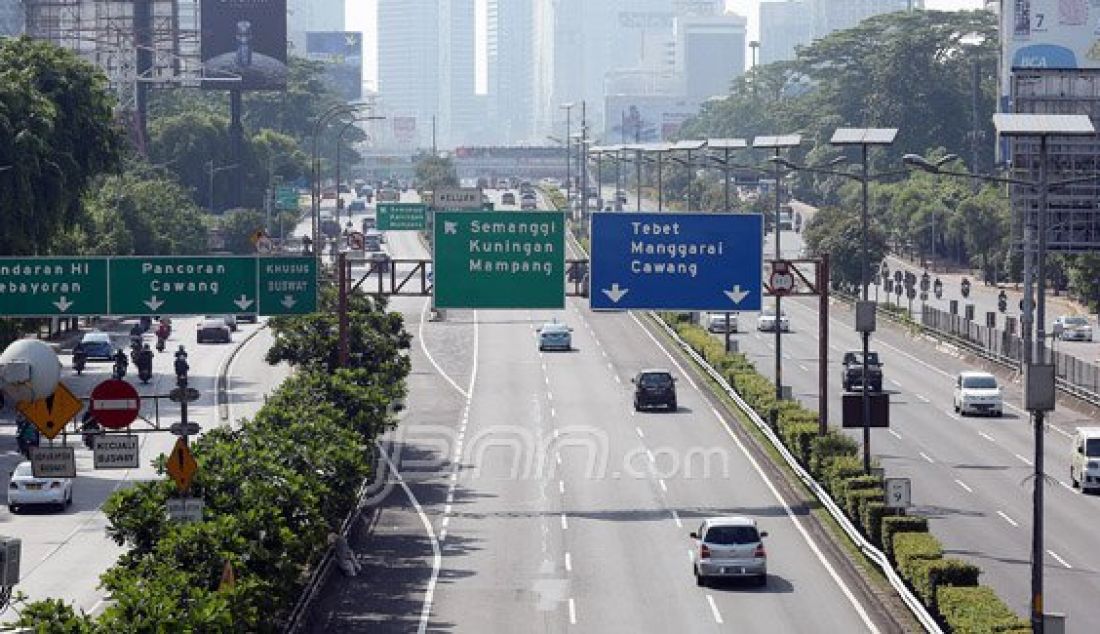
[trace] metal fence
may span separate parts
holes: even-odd
[[[1023,342],[1018,334],[995,328],[967,319],[963,315],[953,314],[926,305],[921,312],[921,324],[926,328],[978,347],[998,360],[1018,368],[1023,355]],[[1081,392],[1095,400],[1100,400],[1100,365],[1086,361],[1066,352],[1057,349],[1057,342],[1052,341],[1053,345],[1046,349],[1047,360],[1054,364],[1061,384],[1072,391]]]

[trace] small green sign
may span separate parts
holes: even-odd
[[[434,249],[435,307],[440,308],[557,309],[563,308],[565,295],[564,214],[560,212],[518,212],[436,211],[434,219],[433,245]]]
[[[118,315],[170,314],[232,314],[257,312],[257,278],[255,257],[235,257],[171,256],[141,257],[112,258],[110,269],[110,313]]]
[[[382,231],[395,230],[424,230],[427,225],[427,205],[418,203],[377,203],[377,229]]]
[[[262,315],[298,314],[315,312],[317,305],[317,274],[315,257],[263,257],[258,260],[259,272],[259,293],[258,298]]]
[[[107,277],[107,260],[103,258],[64,258],[37,257],[33,258],[0,258],[0,317],[32,316],[98,315],[107,313],[108,300]]]
[[[299,197],[296,189],[292,187],[277,187],[275,193],[276,207],[281,210],[294,210],[299,208]]]

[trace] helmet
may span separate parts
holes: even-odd
[[[143,346],[143,350],[148,351],[150,351],[150,347],[149,343],[144,343]]]

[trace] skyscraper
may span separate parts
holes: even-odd
[[[762,2],[759,6],[759,27],[760,55],[758,63],[765,64],[794,58],[796,46],[808,44],[811,40],[811,22],[807,3],[802,0],[781,0],[783,1]]]
[[[905,10],[909,8],[922,9],[924,5],[924,0],[812,0],[811,29],[812,39],[819,39],[835,31],[854,27],[862,21],[875,15]]]
[[[287,7],[288,19],[287,24],[288,54],[304,56],[306,49],[306,32],[335,31],[345,31],[345,0],[287,0]]]
[[[479,128],[479,112],[474,93],[475,87],[474,0],[379,0],[377,19],[378,40],[378,93],[386,114],[391,117],[396,139],[399,143],[422,147],[430,147],[433,116],[436,122],[438,146],[445,148],[461,143]]]
[[[24,14],[21,0],[0,0],[0,36],[13,36],[21,34],[24,30]]]
[[[722,16],[677,18],[676,25],[678,46],[681,53],[678,57],[680,71],[684,84],[684,94],[691,101],[700,102],[713,96],[729,94],[730,81],[744,73],[747,19],[731,13]]]
[[[534,134],[534,98],[535,80],[534,65],[535,51],[534,30],[535,8],[532,2],[509,0],[487,0],[487,64],[489,108],[489,118],[493,123],[491,141],[498,143],[514,143],[531,140]]]

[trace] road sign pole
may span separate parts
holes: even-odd
[[[828,319],[829,305],[829,291],[830,267],[829,256],[826,252],[821,257],[816,278],[819,298],[819,359],[818,363],[819,373],[819,435],[823,436],[827,433],[828,409],[828,358],[829,349],[828,345],[829,325]]]
[[[775,332],[775,405],[777,409],[783,398],[782,365],[782,324],[781,293],[774,292],[775,312],[774,328]],[[782,189],[781,184],[782,173],[780,164],[778,160],[774,163],[775,175],[775,214],[773,220],[775,251],[775,263],[773,267],[778,265],[782,259],[781,246],[781,231],[779,219],[781,212]],[[777,160],[780,155],[780,148],[775,147],[775,156]],[[776,413],[776,424],[778,420]]]
[[[349,357],[349,348],[348,333],[349,329],[348,308],[348,282],[349,274],[346,253],[341,252],[338,256],[337,262],[338,272],[338,317],[339,341],[338,346],[339,366],[347,368]]]

